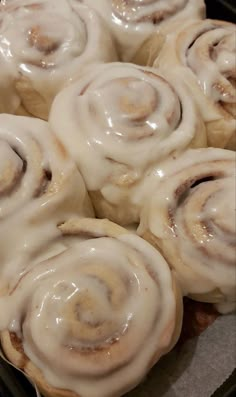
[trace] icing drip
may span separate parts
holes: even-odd
[[[84,51],[86,44],[87,34],[85,25],[80,16],[71,17],[72,9],[70,9],[69,2],[61,1],[61,10],[55,2],[44,1],[38,2],[38,7],[32,7],[32,2],[27,1],[17,2],[14,8],[14,0],[7,8],[1,31],[1,45],[0,50],[3,56],[13,58],[19,65],[19,69],[23,74],[24,71],[33,72],[33,66],[40,66],[46,69],[52,69],[72,61],[75,57],[79,57]]]
[[[130,64],[112,63],[93,67],[79,80],[61,92],[54,101],[50,116],[50,124],[67,148],[76,162],[83,176],[90,191],[100,191],[103,197],[112,205],[124,204],[123,200],[132,197],[132,188],[141,198],[144,193],[141,184],[144,175],[165,156],[182,149],[191,144],[201,146],[206,144],[204,127],[201,125],[195,105],[189,98],[188,92],[183,85],[172,86],[151,68],[140,67]],[[139,202],[133,203],[134,212]],[[137,220],[138,216],[134,214],[132,221]]]
[[[85,224],[87,237],[80,241],[75,241],[61,253],[40,263],[25,275],[7,298],[0,299],[0,306],[4,305],[4,315],[0,315],[0,329],[8,326],[10,332],[16,334],[21,339],[25,353],[42,372],[46,380],[51,386],[73,391],[82,396],[95,397],[105,397],[123,394],[138,383],[148,370],[171,345],[176,323],[176,303],[170,270],[164,260],[156,250],[137,236],[107,221],[91,220],[81,220],[77,224]],[[61,226],[64,237],[68,232],[78,236],[84,236],[85,229],[81,228],[77,233],[72,222]],[[107,225],[108,234],[102,231],[101,225]],[[54,361],[57,355],[62,359]]]
[[[0,242],[0,259],[1,264],[0,269],[1,278],[0,287],[9,281],[18,277],[22,270],[22,265],[30,253],[58,234],[56,225],[65,220],[70,214],[93,215],[83,181],[73,162],[69,158],[62,145],[51,132],[47,123],[40,120],[17,116],[0,115]]]
[[[171,31],[173,27],[173,23],[184,21],[191,19],[200,19],[204,17],[205,13],[205,6],[204,1],[200,0],[197,1],[193,0],[132,0],[125,1],[121,0],[84,0],[83,2],[94,8],[105,19],[119,44],[122,60],[127,61],[131,61],[134,56],[145,41],[152,35],[156,37],[158,33],[162,33],[162,28],[166,28],[168,24]]]
[[[169,36],[156,59],[154,64],[167,79],[173,84],[181,79],[187,84],[193,98],[195,99],[205,123],[209,147],[213,147],[226,148],[234,151],[236,147],[235,120],[236,115],[235,64],[236,49],[235,38],[236,30],[234,24],[222,21],[206,19],[206,20],[194,22],[192,20],[183,27]]]
[[[150,177],[149,183],[155,186],[152,197],[144,211],[138,233],[148,236],[150,231],[150,237],[161,249],[164,255],[176,272],[186,293],[203,299],[212,303],[236,302],[235,289],[236,238],[235,209],[236,198],[235,193],[235,156],[234,152],[211,148],[207,149],[189,150],[178,158],[166,162],[158,171],[155,176]]]
[[[235,70],[235,62],[236,50],[235,35],[236,31],[233,24],[218,26],[213,24],[211,27],[199,34],[187,52],[187,62],[189,66],[195,74],[202,89],[207,96],[212,98],[213,101],[222,103],[223,106],[228,103],[229,112],[233,111],[233,103],[235,108],[236,99],[235,86],[236,73]]]

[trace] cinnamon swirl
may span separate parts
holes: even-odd
[[[236,306],[236,223],[235,219],[236,189],[235,183],[236,163],[236,157],[234,151],[212,148],[189,150],[178,158],[173,158],[169,160],[158,169],[149,182],[154,186],[152,195],[141,215],[141,223],[137,232],[158,247],[179,278],[185,294],[199,301],[217,303],[220,310],[229,309]]]
[[[173,82],[182,78],[187,83],[192,94],[198,104],[207,128],[208,140],[209,146],[232,149],[236,150],[236,69],[235,65],[236,53],[236,25],[222,21],[212,20],[205,20],[192,23],[181,31],[169,37],[162,49],[154,64],[157,68],[165,73],[165,75]]]
[[[96,210],[97,216],[102,218],[106,217],[120,224],[129,224],[133,222],[138,222],[140,206],[145,192],[142,186],[145,175],[162,159],[172,153],[177,152],[189,146],[200,147],[207,145],[204,127],[195,105],[191,99],[184,85],[178,85],[172,86],[152,69],[124,63],[113,63],[90,68],[82,78],[62,91],[56,98],[53,104],[49,121],[53,130],[66,146],[77,164],[83,176]]]
[[[106,21],[115,37],[117,41],[121,59],[124,61],[133,61],[138,59],[140,64],[146,65],[149,48],[149,42],[155,41],[155,45],[161,47],[163,43],[165,33],[161,31],[164,27],[173,30],[174,26],[179,23],[192,18],[197,20],[205,17],[205,5],[203,0],[120,0],[84,0],[83,2],[96,9]]]
[[[0,291],[4,288],[24,270],[24,265],[31,252],[35,250],[40,243],[46,243],[53,236],[58,234],[57,225],[73,214],[92,216],[93,212],[83,181],[75,165],[69,158],[63,146],[51,132],[46,122],[31,118],[1,114],[0,119]]]
[[[0,11],[0,56],[1,78],[5,83],[9,98],[5,98],[0,80],[0,110],[16,112],[20,105],[31,115],[47,120],[50,106],[54,97],[64,84],[77,77],[85,66],[91,63],[117,60],[116,51],[110,34],[100,16],[86,6],[75,0],[7,0]]]
[[[103,397],[120,396],[137,385],[147,372],[177,341],[182,323],[182,299],[166,262],[154,248],[139,237],[106,220],[88,219],[70,221],[60,226],[63,242],[70,235],[75,239],[58,254],[43,261],[22,277],[9,296],[0,299],[0,323],[2,348],[9,360],[24,371],[38,386],[45,397]]]

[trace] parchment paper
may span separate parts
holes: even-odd
[[[158,365],[154,367],[144,383],[125,397],[210,397],[215,391],[219,387],[223,384],[225,380],[229,377],[236,366],[236,314],[231,314],[220,317],[207,329],[199,336],[189,340],[180,347],[177,346],[173,351],[159,361]]]

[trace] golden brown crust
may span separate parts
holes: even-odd
[[[208,139],[208,146],[211,147],[224,147],[225,149],[232,150],[236,151],[236,135],[235,131],[230,134],[229,135],[228,126],[228,118],[225,111],[219,108],[219,110],[221,113],[223,118],[215,121],[213,121],[206,123],[206,128]],[[235,126],[236,124],[236,119],[235,121]]]
[[[15,84],[16,90],[18,94],[21,99],[21,108],[26,115],[30,114],[32,116],[38,117],[44,120],[48,120],[49,111],[50,107],[50,102],[52,102],[52,97],[49,101],[42,97],[34,88],[31,80],[25,76],[20,76]]]
[[[28,112],[27,111],[22,105],[22,103],[17,109],[14,114],[17,115],[21,116],[34,117]]]
[[[176,344],[180,336],[180,334],[182,329],[183,315],[183,294],[174,274],[172,272],[172,277],[173,289],[175,294],[176,300],[176,321],[175,330],[172,337],[172,341],[171,343],[168,351],[172,350],[172,349]]]
[[[161,49],[164,44],[165,40],[165,36],[159,32],[155,32],[150,36],[144,42],[132,59],[132,63],[145,66],[152,66]]]
[[[97,217],[101,219],[106,218],[121,225],[127,225],[131,224],[136,216],[137,209],[136,209],[134,204],[132,202],[132,206],[129,206],[129,211],[127,211],[127,207],[129,203],[124,197],[124,201],[122,203],[114,204],[110,203],[105,199],[100,191],[90,191],[89,195],[93,204]],[[128,192],[129,187],[126,191]],[[125,191],[125,186],[124,189]]]

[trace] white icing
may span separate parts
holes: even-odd
[[[150,35],[158,31],[168,24],[171,26],[175,21],[184,21],[193,18],[199,19],[204,17],[205,11],[205,6],[204,1],[200,0],[197,1],[193,0],[153,0],[149,1],[145,0],[138,1],[106,0],[84,0],[83,2],[96,9],[106,21],[109,25],[121,49],[121,53],[123,61],[131,61],[133,57],[139,48]]]
[[[117,60],[112,40],[100,17],[93,11],[75,0],[20,0],[14,0],[6,3],[4,10],[0,16],[2,22],[0,28],[0,64],[6,65],[6,73],[1,74],[8,86],[14,92],[15,86],[14,80],[25,78],[29,79],[28,85],[32,87],[41,96],[41,100],[50,107],[52,100],[56,94],[63,86],[81,73],[83,67],[90,63]],[[4,103],[4,96],[0,100]]]
[[[55,132],[65,145],[80,169],[89,190],[94,191],[100,190],[107,201],[114,204],[118,204],[134,196],[133,190],[139,189],[139,183],[152,166],[158,163],[163,157],[187,147],[195,136],[199,121],[197,111],[184,86],[177,84],[173,87],[152,69],[129,64],[113,63],[90,68],[82,78],[59,93],[54,102],[51,110],[49,122]],[[132,220],[137,221],[137,213]],[[204,135],[204,126],[201,131]]]
[[[150,201],[146,203],[146,207],[141,216],[141,223],[137,232],[142,235],[148,231],[150,231],[154,239],[161,248],[168,261],[175,270],[186,294],[209,294],[217,288],[220,292],[220,296],[213,295],[212,302],[236,301],[236,280],[235,276],[236,254],[236,241],[235,236],[236,230],[235,215],[236,191],[235,182],[236,178],[235,171],[236,156],[234,152],[218,149],[207,149],[189,150],[176,159],[168,160],[149,177],[149,188],[153,189]],[[191,187],[195,182],[200,182],[197,186]],[[211,177],[209,181],[203,179]]]
[[[109,397],[123,394],[137,384],[150,368],[170,346],[175,328],[176,314],[176,303],[172,285],[171,273],[165,261],[157,251],[142,239],[132,233],[110,238],[109,235],[75,242],[60,254],[40,263],[24,276],[8,298],[0,298],[0,329],[8,328],[22,339],[25,353],[42,372],[47,382],[52,386],[76,392],[79,396],[94,397]],[[95,224],[92,234],[97,232]],[[55,360],[55,356],[60,356],[60,360]]]
[[[230,78],[235,78],[235,68],[236,46],[235,40],[236,28],[233,24],[212,29],[210,29],[197,38],[189,50],[187,56],[187,61],[189,66],[197,77],[199,85],[200,85],[206,96],[211,97],[213,101],[217,102],[221,101],[225,102],[236,103],[236,96],[235,87],[227,80]],[[205,48],[208,50],[208,54],[202,50]]]
[[[76,168],[61,145],[52,134],[47,123],[40,120],[23,117],[1,114],[0,119],[0,264],[0,288],[19,277],[26,260],[33,251],[38,250],[51,239],[58,235],[57,224],[64,221],[71,214],[92,215],[92,213],[83,180]],[[45,176],[47,171],[49,179]]]
[[[184,80],[198,104],[205,122],[214,122],[223,119],[225,124],[215,128],[217,133],[219,128],[223,129],[222,138],[222,148],[225,144],[231,135],[235,133],[235,115],[233,116],[236,99],[235,89],[233,81],[235,81],[235,58],[236,54],[235,43],[235,38],[236,30],[234,24],[221,21],[207,20],[196,22],[190,20],[188,25],[181,30],[169,36],[154,64],[172,82],[179,80],[182,75]],[[214,138],[211,139],[209,144],[214,146]],[[229,114],[223,113],[228,109]],[[222,113],[222,104],[224,109]]]

